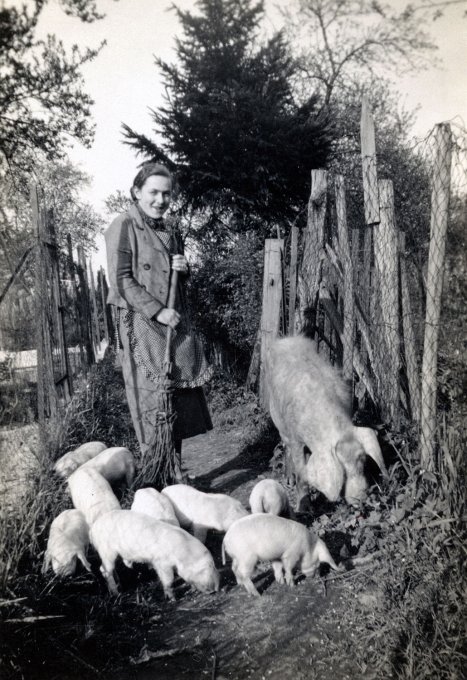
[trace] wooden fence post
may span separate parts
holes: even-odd
[[[295,311],[297,291],[297,268],[298,246],[298,227],[294,224],[291,228],[291,241],[290,264],[290,272],[289,277],[290,281],[289,294],[289,308],[288,331],[288,335],[295,335]]]
[[[402,323],[406,366],[411,415],[415,421],[419,421],[420,415],[420,376],[417,358],[415,334],[413,327],[413,317],[408,282],[405,252],[405,233],[399,232],[400,244],[400,273],[401,283]]]
[[[399,407],[399,371],[400,367],[399,320],[399,295],[398,258],[399,248],[398,235],[395,224],[394,210],[393,186],[391,180],[379,180],[380,209],[380,224],[374,231],[375,266],[377,273],[378,291],[380,298],[384,345],[380,347],[379,357],[382,367],[383,384],[381,385],[383,397],[383,409],[385,417],[389,416],[396,425],[398,421]]]
[[[70,234],[67,234],[67,245],[68,257],[69,275],[72,283],[73,297],[73,307],[74,319],[76,322],[80,332],[79,333],[80,340],[79,344],[80,364],[82,367],[85,362],[85,344],[84,321],[82,318],[81,307],[79,303],[79,293],[76,278],[75,264],[73,257],[73,251],[72,240]]]
[[[339,252],[343,270],[343,335],[342,339],[343,347],[343,378],[352,386],[353,376],[354,331],[355,325],[354,302],[354,280],[350,247],[349,242],[346,205],[345,188],[344,176],[338,175],[335,180],[336,206]]]
[[[260,386],[259,390],[260,402],[263,408],[269,410],[269,400],[267,384],[265,377],[265,362],[270,345],[277,336],[279,331],[282,300],[282,269],[283,239],[266,239],[265,246],[261,327],[260,372]]]
[[[98,288],[100,288],[100,292],[102,309],[104,330],[104,334],[107,345],[110,345],[110,339],[108,318],[107,309],[106,299],[105,282],[104,271],[102,265],[98,271]]]
[[[55,416],[58,410],[58,401],[55,384],[49,322],[48,307],[49,303],[48,270],[49,257],[46,244],[45,223],[45,212],[44,207],[41,203],[37,186],[31,186],[31,207],[37,235],[36,266],[36,281],[35,292],[37,317],[36,332],[37,360],[38,421],[41,426],[39,429],[42,446],[45,442],[44,437],[45,431],[43,427],[47,416]]]
[[[380,220],[376,156],[375,133],[373,117],[371,113],[368,98],[363,95],[360,126],[361,138],[361,147],[365,216],[366,225],[378,224]]]
[[[60,387],[65,403],[70,400],[73,389],[71,372],[66,342],[62,295],[60,275],[59,258],[59,253],[56,241],[56,235],[53,220],[53,214],[49,211],[46,215],[46,220],[47,246],[49,254],[50,272],[49,276],[52,284],[52,290],[51,301],[53,308],[51,311],[55,321],[55,331],[56,341],[58,345],[58,354],[60,362],[60,376],[55,379],[55,384]]]
[[[77,249],[79,267],[78,272],[80,283],[80,312],[83,323],[83,333],[88,365],[95,363],[95,356],[91,318],[89,288],[87,278],[87,270],[85,257],[83,248],[80,244]]]
[[[421,464],[428,469],[434,469],[435,465],[434,457],[436,428],[437,360],[441,303],[445,257],[445,250],[449,211],[451,171],[452,139],[451,129],[449,123],[443,123],[436,126],[435,139],[435,152],[431,200],[430,240],[426,288],[426,310],[422,370],[421,399]]]
[[[97,300],[96,293],[93,270],[92,269],[91,259],[89,259],[89,271],[90,291],[90,295],[92,322],[94,331],[95,341],[95,347],[98,347],[100,351],[101,344],[100,339],[100,330],[98,318]]]
[[[308,214],[307,225],[305,233],[303,254],[298,283],[299,289],[299,322],[300,330],[308,329],[311,335],[315,335],[317,320],[319,289],[322,277],[322,263],[324,252],[324,229],[327,204],[327,171],[320,169],[311,171],[311,191],[308,206]]]

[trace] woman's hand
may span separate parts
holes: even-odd
[[[175,309],[163,308],[155,317],[157,321],[164,325],[170,326],[174,330],[180,321],[180,315]]]
[[[171,260],[172,268],[173,269],[183,273],[188,273],[188,263],[184,255],[176,254],[178,255],[173,255]]]

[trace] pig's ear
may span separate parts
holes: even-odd
[[[365,427],[354,427],[353,430],[354,435],[362,445],[366,454],[371,457],[378,466],[379,467],[384,478],[387,478],[387,472],[376,433],[376,431],[371,428]]]

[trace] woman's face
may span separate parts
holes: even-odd
[[[157,219],[162,217],[170,205],[172,189],[172,182],[170,178],[160,175],[150,175],[141,188],[135,188],[134,193],[142,210],[151,218]]]

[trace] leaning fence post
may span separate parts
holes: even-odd
[[[436,381],[439,326],[444,269],[446,240],[449,210],[451,171],[452,141],[451,129],[449,123],[442,123],[435,127],[435,151],[431,200],[430,241],[426,287],[426,305],[425,328],[422,367],[421,402],[421,443],[420,453],[422,466],[432,470],[435,466],[434,455],[435,447],[436,412],[436,401],[437,385]]]
[[[382,365],[386,367],[382,373],[385,384],[383,388],[384,402],[383,409],[396,425],[398,419],[399,403],[399,380],[400,358],[399,327],[399,296],[398,257],[399,247],[398,236],[395,224],[393,186],[391,180],[378,181],[380,201],[380,223],[374,231],[375,266],[377,271],[378,287],[380,297],[384,344],[380,349],[380,358]],[[387,352],[386,357],[384,346]]]
[[[420,417],[420,395],[419,368],[417,360],[416,343],[413,325],[413,316],[408,282],[405,252],[405,233],[399,232],[400,244],[400,271],[401,285],[402,323],[406,365],[408,388],[410,399],[410,409],[413,420],[418,422]]]
[[[78,273],[80,284],[80,311],[83,324],[82,325],[88,365],[95,363],[95,356],[91,318],[89,288],[87,278],[87,272],[86,261],[83,248],[80,244],[77,249],[79,269],[78,267]]]
[[[260,380],[259,393],[261,406],[268,411],[269,397],[265,374],[265,363],[269,347],[278,334],[280,325],[280,317],[282,301],[282,256],[284,243],[282,239],[266,239],[265,246],[261,326],[260,373]]]
[[[45,223],[45,208],[41,205],[37,186],[33,185],[31,189],[31,204],[33,217],[36,227],[37,240],[36,261],[36,285],[35,290],[37,321],[36,330],[37,348],[37,380],[38,402],[38,421],[43,427],[47,415],[54,416],[58,409],[58,399],[55,384],[49,322],[51,315],[50,310],[49,280],[49,256],[46,244]],[[43,445],[44,428],[40,426],[39,430]]]
[[[95,345],[100,351],[101,346],[100,337],[100,330],[98,318],[97,300],[96,293],[94,278],[92,267],[91,259],[89,259],[89,270],[90,292],[91,310],[92,322],[94,330],[95,338]]]
[[[101,301],[102,311],[104,330],[104,335],[107,345],[110,345],[109,327],[108,320],[107,311],[106,296],[106,292],[104,286],[104,271],[101,265],[97,275],[98,277],[98,288],[100,291],[100,297]]]
[[[295,333],[294,323],[295,319],[295,310],[297,290],[297,268],[298,246],[298,227],[294,224],[291,228],[290,264],[289,283],[289,308],[288,331],[288,335],[294,335]]]
[[[362,105],[360,127],[363,182],[364,197],[365,219],[367,226],[379,223],[380,219],[376,156],[375,133],[373,117],[371,113],[368,98],[365,96],[362,97]]]
[[[336,207],[338,237],[339,249],[339,254],[343,268],[343,334],[342,338],[343,348],[343,377],[350,385],[352,384],[353,374],[354,330],[355,325],[354,310],[354,285],[351,253],[349,243],[344,176],[338,175],[335,179]]]
[[[320,169],[311,171],[311,191],[308,206],[308,212],[307,225],[304,237],[304,245],[299,277],[299,320],[300,330],[308,329],[313,335],[316,331],[319,291],[322,275],[322,266],[324,242],[324,230],[327,205],[327,171]]]

